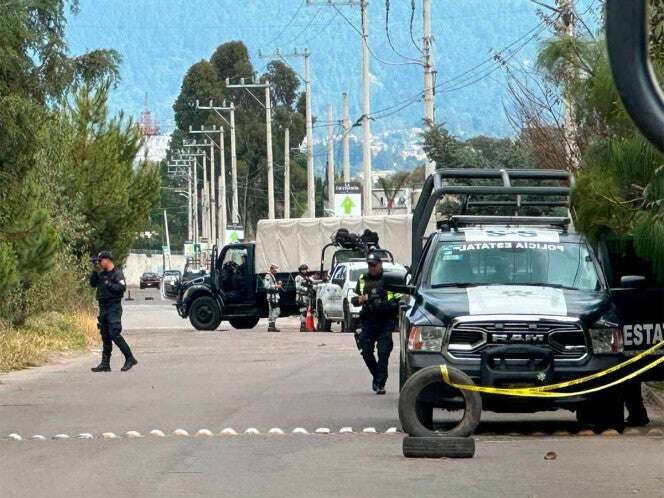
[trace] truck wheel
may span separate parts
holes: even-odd
[[[248,317],[244,318],[240,318],[230,319],[229,322],[232,327],[239,330],[252,329],[257,325],[259,321],[259,317]]]
[[[343,323],[343,332],[347,332],[353,333],[357,330],[357,326],[354,319],[353,319],[349,309],[348,302],[344,300]]]
[[[323,307],[321,302],[318,302],[317,309],[317,331],[322,332],[331,332],[331,321],[326,318],[324,312]]]
[[[221,322],[221,312],[217,303],[211,296],[204,296],[196,299],[191,305],[189,313],[191,325],[198,330],[216,330]]]
[[[398,407],[400,421],[405,432],[412,436],[423,437],[466,437],[472,435],[479,424],[482,408],[482,402],[479,393],[468,391],[461,391],[465,401],[465,409],[461,421],[455,426],[447,430],[434,430],[432,420],[433,406],[418,402],[419,395],[430,385],[443,382],[439,366],[432,366],[423,369],[414,374],[406,381],[400,393]],[[452,382],[460,384],[473,384],[472,379],[458,369],[448,367],[449,376]]]
[[[403,439],[402,447],[403,455],[407,458],[472,458],[475,453],[475,440],[471,437],[416,437],[408,436]]]

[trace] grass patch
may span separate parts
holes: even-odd
[[[24,325],[18,328],[0,324],[0,372],[6,372],[39,365],[45,363],[51,353],[82,350],[99,342],[99,335],[96,324],[96,318],[91,311],[80,311],[75,313],[65,314],[53,312],[47,313],[28,319]]]

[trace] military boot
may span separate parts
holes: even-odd
[[[277,328],[276,327],[276,323],[274,322],[269,322],[268,328],[268,332],[279,332],[281,331]]]
[[[91,368],[92,373],[93,372],[109,372],[111,371],[110,362],[110,355],[102,355],[102,359],[99,365],[96,367]]]
[[[127,358],[126,359],[124,364],[120,371],[125,372],[129,370],[134,366],[138,364],[138,361],[132,356],[131,356]]]

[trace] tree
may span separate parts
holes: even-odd
[[[573,203],[577,228],[594,240],[610,235],[632,237],[637,255],[651,262],[656,276],[664,282],[664,168],[664,157],[649,144],[635,128],[623,107],[613,81],[603,40],[597,40],[560,36],[545,43],[539,55],[538,64],[549,84],[573,103],[577,133],[575,146],[581,151],[581,166],[573,196]],[[663,60],[661,19],[664,14],[664,2],[654,2],[652,50],[656,72],[662,77]],[[564,149],[563,133],[552,133],[542,141],[549,150]],[[533,106],[532,114],[548,115],[552,128],[561,129],[557,122],[560,110],[554,106],[545,113]],[[534,105],[532,98],[528,105]]]
[[[54,226],[52,214],[43,202],[47,192],[43,172],[38,170],[39,156],[45,141],[44,131],[57,109],[58,103],[73,85],[105,79],[112,81],[117,77],[118,53],[111,51],[96,51],[77,57],[69,57],[64,39],[66,2],[62,0],[43,0],[39,2],[2,2],[0,6],[0,116],[0,237],[0,311],[11,320],[20,322],[26,315],[28,303],[25,297],[56,261],[62,243]],[[77,2],[70,2],[72,8],[77,8]]]
[[[159,196],[160,181],[157,165],[146,163],[134,164],[142,139],[139,127],[130,120],[126,120],[122,115],[108,119],[107,101],[109,84],[94,89],[85,85],[75,95],[74,103],[67,109],[67,123],[75,135],[73,146],[71,170],[66,179],[69,192],[79,192],[83,195],[78,199],[78,207],[90,229],[87,248],[90,253],[95,253],[103,249],[110,250],[118,261],[123,261],[128,253],[129,248],[142,228],[147,224],[150,210],[156,206]]]
[[[399,172],[387,178],[383,177],[379,178],[378,182],[385,195],[387,206],[387,213],[389,216],[394,205],[394,200],[401,190],[406,186],[410,179],[410,174],[407,172]]]
[[[173,107],[175,114],[175,121],[179,130],[187,132],[190,126],[197,130],[212,119],[216,123],[218,120],[212,111],[201,111],[196,109],[197,99],[203,105],[208,105],[209,101],[213,101],[219,106],[224,99],[224,93],[221,81],[214,66],[207,61],[203,60],[191,66],[184,78],[180,93]]]
[[[288,108],[292,108],[298,95],[297,91],[300,85],[299,80],[294,71],[283,62],[278,60],[274,60],[267,64],[267,73],[263,76],[272,84],[274,98],[276,102]]]

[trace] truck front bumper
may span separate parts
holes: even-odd
[[[571,364],[554,360],[553,367],[542,373],[536,370],[526,372],[517,370],[503,371],[498,375],[488,372],[484,362],[460,362],[451,360],[440,353],[408,352],[407,357],[409,376],[424,368],[444,364],[462,371],[471,378],[476,385],[486,387],[517,387],[546,385],[555,384],[580,378],[605,370],[625,360],[626,356],[619,354],[590,355],[581,363]],[[486,394],[482,394],[484,408],[491,411],[508,412],[531,412],[553,410],[560,408],[574,409],[579,404],[589,399],[591,395],[574,396],[557,398],[533,398]],[[457,391],[441,384],[426,390],[421,397],[423,401],[439,406],[464,403]],[[616,376],[607,376],[594,383],[576,386],[573,391],[582,391],[588,387],[601,385],[611,380],[615,380]],[[533,374],[528,381],[524,381],[528,376],[528,372]]]

